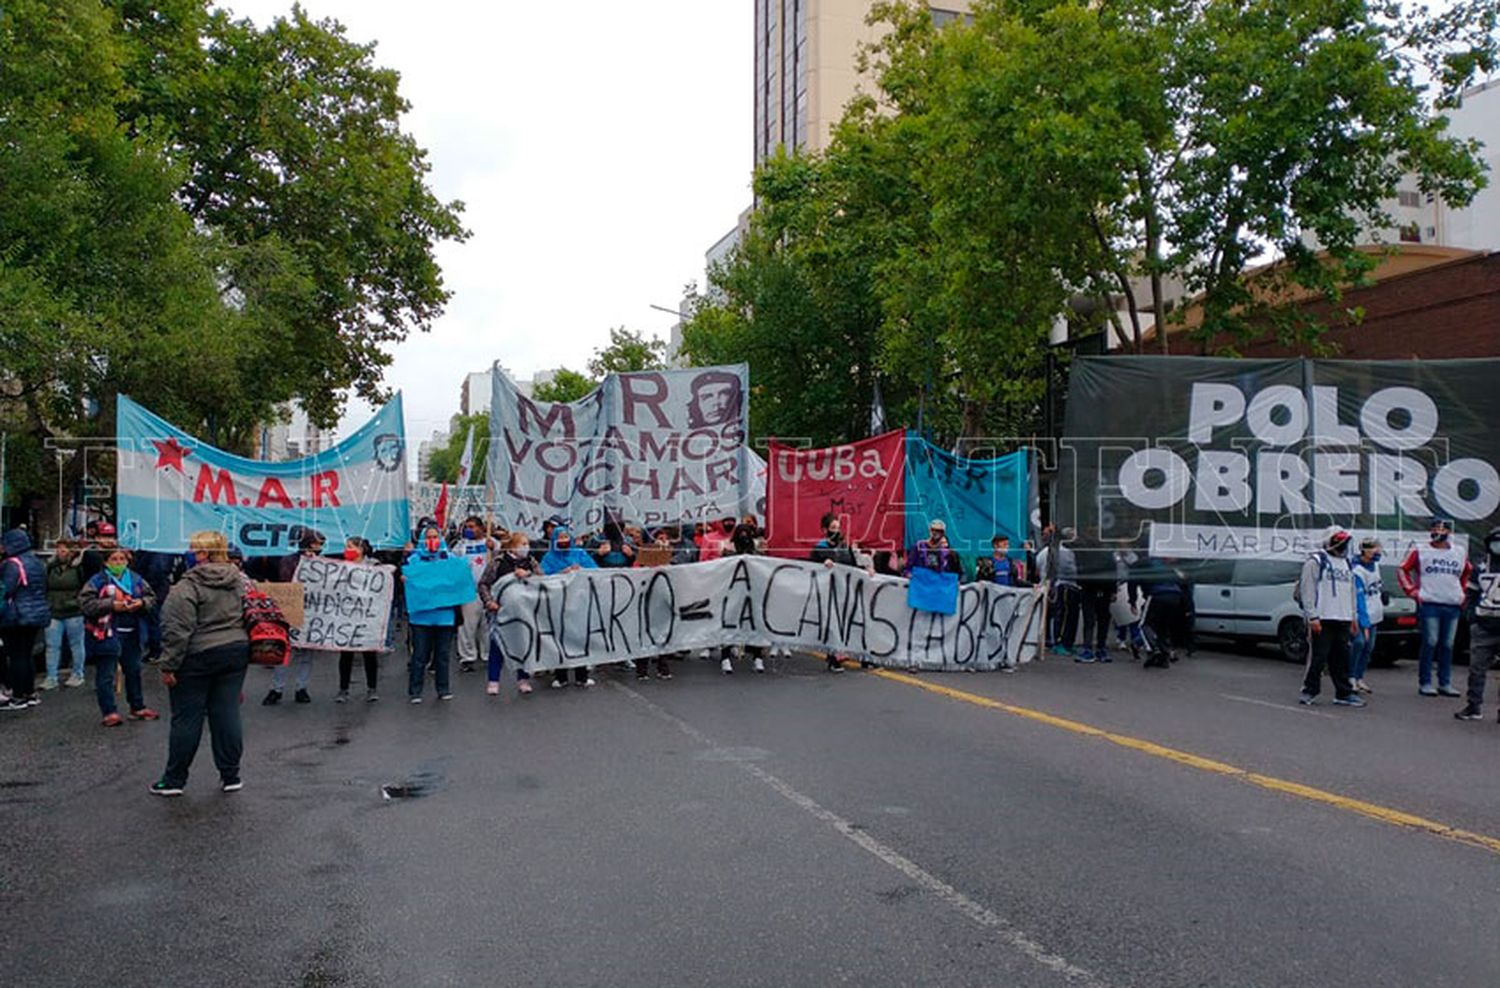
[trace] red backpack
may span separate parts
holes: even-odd
[[[270,666],[287,665],[290,656],[289,624],[278,604],[264,592],[247,583],[243,599],[243,619],[249,638],[251,664]]]

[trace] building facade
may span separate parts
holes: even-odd
[[[754,158],[756,166],[781,148],[817,152],[826,148],[833,129],[863,81],[856,65],[859,46],[877,41],[881,30],[866,23],[874,0],[754,0]],[[970,0],[940,0],[930,5],[935,22],[943,24],[969,14]]]

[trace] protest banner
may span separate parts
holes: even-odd
[[[295,548],[302,533],[312,528],[336,544],[350,537],[364,537],[377,549],[401,547],[409,538],[408,499],[402,405],[399,393],[359,430],[322,453],[289,462],[256,461],[227,453],[197,440],[122,394],[117,400],[117,506],[120,542],[130,548],[166,552],[184,552],[194,531],[220,531],[248,556],[279,554]]]
[[[609,375],[591,394],[573,403],[538,402],[523,396],[503,371],[494,368],[488,474],[498,521],[509,529],[539,534],[544,519],[559,514],[581,532],[602,526],[607,512],[649,528],[688,521],[706,521],[758,511],[752,476],[757,465],[746,447],[748,374],[745,365],[730,366]]]
[[[449,607],[461,606],[477,599],[477,590],[469,562],[462,556],[447,555],[425,561],[419,556],[413,556],[402,571],[406,603],[409,614]]]
[[[457,485],[449,484],[447,516],[450,520],[461,520],[469,516],[476,516],[485,520],[493,506],[489,504],[485,485]],[[420,519],[433,519],[443,484],[417,480],[409,484],[410,517],[414,526]]]
[[[395,570],[392,566],[355,563],[324,557],[302,557],[296,571],[297,584],[302,588],[301,619],[291,623],[290,640],[293,647],[335,651],[384,651],[395,586]]]
[[[908,433],[906,449],[906,537],[909,547],[926,538],[930,520],[943,519],[949,544],[963,557],[966,567],[972,572],[975,559],[991,553],[991,540],[998,535],[1008,536],[1017,548],[1027,538],[1030,492],[1028,451],[1023,450],[993,458],[959,457],[934,446],[916,433]]]
[[[1073,364],[1055,514],[1107,540],[1148,540],[1153,554],[1184,559],[1227,560],[1239,557],[1301,559],[1322,544],[1322,529],[1331,523],[1382,539],[1388,559],[1399,559],[1407,546],[1422,542],[1434,514],[1456,520],[1457,531],[1475,545],[1500,518],[1500,387],[1500,360],[1414,361],[1261,360],[1123,356],[1078,359]]]
[[[860,569],[759,556],[733,556],[709,562],[647,569],[584,570],[567,574],[500,581],[495,592],[499,607],[491,633],[506,655],[532,671],[607,663],[666,653],[731,645],[772,645],[865,657],[877,665],[934,670],[991,669],[1032,660],[1038,652],[1043,609],[1041,591],[975,583],[961,587],[954,615],[915,611],[907,605],[907,580],[868,574]]]
[[[770,444],[766,523],[769,549],[775,555],[804,558],[823,536],[820,522],[825,513],[839,516],[846,542],[872,550],[900,548],[904,541],[905,433],[901,429],[868,439],[825,449],[798,449],[774,441]]]

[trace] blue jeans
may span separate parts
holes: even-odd
[[[95,683],[96,697],[101,714],[107,716],[117,712],[115,700],[115,673],[117,665],[122,669],[126,696],[130,712],[139,711],[145,707],[142,685],[142,663],[141,648],[137,632],[115,633],[113,640],[118,644],[118,649],[110,648],[94,651],[96,669]]]
[[[505,661],[504,653],[497,641],[492,637],[487,639],[488,643],[487,670],[487,681],[493,683],[500,682]],[[523,666],[516,664],[516,678],[518,682],[531,678],[530,673],[525,670]]]
[[[421,697],[426,669],[430,663],[436,666],[436,692],[441,695],[450,694],[449,665],[456,631],[452,625],[440,626],[413,625],[411,629],[412,639],[412,649],[409,666],[409,697]]]
[[[1355,629],[1351,632],[1350,655],[1350,678],[1356,680],[1363,679],[1374,651],[1378,628],[1372,627],[1367,629]]]
[[[80,678],[84,676],[85,666],[84,621],[82,615],[69,618],[53,618],[45,630],[46,662],[46,674],[48,679],[57,679],[61,661],[63,644],[66,640],[69,652],[72,672]]]
[[[278,693],[283,692],[291,669],[295,669],[295,688],[300,691],[304,691],[308,688],[312,672],[313,660],[316,654],[316,650],[300,648],[292,648],[289,664],[273,667],[271,684],[270,688]]]
[[[1435,604],[1423,602],[1418,606],[1418,619],[1422,636],[1419,658],[1419,685],[1423,687],[1431,686],[1432,680],[1434,653],[1436,654],[1438,686],[1446,688],[1450,686],[1453,648],[1461,612],[1459,605]]]
[[[168,762],[161,781],[179,787],[186,784],[190,767],[200,744],[205,717],[210,728],[212,755],[223,782],[237,782],[240,778],[240,764],[243,748],[243,731],[240,713],[241,694],[249,655],[247,643],[235,643],[187,655],[177,673],[177,685],[169,688],[171,711]]]

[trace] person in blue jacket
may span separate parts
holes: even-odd
[[[453,648],[460,607],[448,606],[427,610],[412,610],[409,597],[406,603],[412,643],[409,667],[409,703],[421,703],[426,668],[431,665],[435,666],[437,695],[440,701],[452,700],[453,696],[450,685],[450,659]],[[422,543],[410,553],[405,563],[406,570],[450,558],[441,531],[435,524],[424,529]]]
[[[6,557],[0,563],[0,627],[7,670],[8,697],[0,698],[0,710],[21,710],[41,704],[36,692],[33,652],[37,636],[50,623],[51,613],[47,598],[46,566],[35,553],[28,533],[22,529],[12,529],[0,539]]]
[[[599,567],[590,553],[574,545],[570,528],[565,524],[558,524],[551,531],[548,551],[543,556],[540,562],[540,569],[543,575],[549,575]],[[580,666],[572,669],[573,684],[581,689],[596,686],[588,667]],[[567,683],[568,669],[559,669],[553,674],[552,689],[562,689]]]

